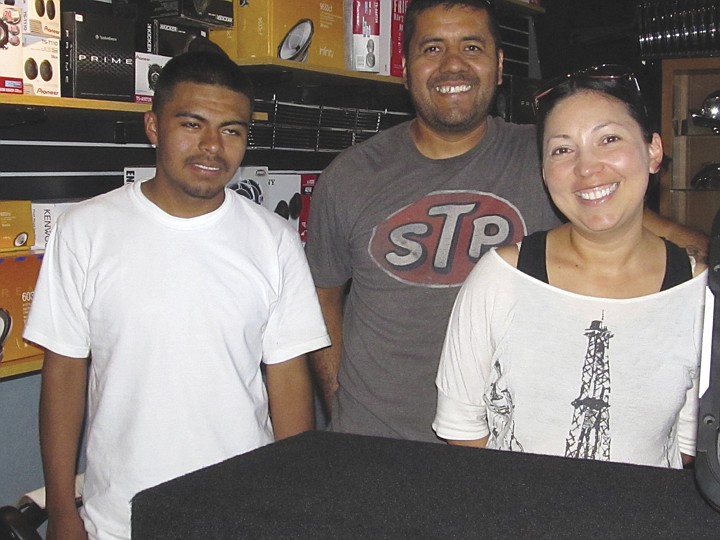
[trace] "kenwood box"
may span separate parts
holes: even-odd
[[[231,27],[233,23],[233,0],[149,0],[149,15],[154,18],[159,18],[176,23],[192,23],[204,25]]]
[[[135,24],[131,19],[73,12],[62,13],[63,20],[62,57],[62,83],[61,88],[63,96],[118,101],[134,101],[135,79],[135,63],[134,46]]]

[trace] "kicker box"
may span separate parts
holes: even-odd
[[[187,51],[192,41],[199,37],[208,38],[209,34],[206,27],[169,23],[163,20],[155,19],[142,21],[138,24],[136,36],[136,51],[170,57],[176,56]]]
[[[160,18],[173,23],[181,24],[186,23],[220,27],[232,27],[234,19],[233,14],[233,0],[149,0],[149,15],[153,18]],[[254,0],[250,3],[258,3]]]
[[[23,33],[26,35],[31,35],[47,37],[58,39],[61,37],[61,0],[16,0],[15,5],[21,8],[23,13]]]
[[[243,2],[236,10],[236,25],[230,30],[211,29],[211,39],[225,50],[230,57],[240,61],[251,58],[273,58],[341,69],[345,69],[343,0],[296,0],[292,2],[277,0]]]
[[[61,76],[60,65],[60,39],[29,35],[23,35],[23,94],[50,97],[59,97]]]
[[[0,363],[42,354],[43,350],[23,340],[22,335],[31,304],[35,286],[41,265],[42,259],[42,254],[24,251],[11,253],[0,253]]]
[[[10,251],[26,249],[34,244],[34,232],[32,218],[31,202],[26,200],[0,200],[0,251]]]
[[[134,101],[137,103],[151,104],[156,84],[162,68],[172,57],[146,53],[135,52],[135,90]]]
[[[0,0],[0,6],[2,16],[0,20],[0,93],[23,94],[22,57],[22,11],[19,6],[15,6],[13,0]]]
[[[117,101],[134,101],[135,79],[135,67],[134,46],[135,23],[129,19],[92,14],[83,14],[75,12],[62,13],[63,27],[63,36],[61,46],[62,77],[61,84],[62,96]]]

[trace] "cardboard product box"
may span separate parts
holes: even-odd
[[[147,53],[135,52],[135,93],[134,102],[151,104],[158,77],[162,68],[172,57]]]
[[[258,204],[263,205],[265,194],[263,190],[263,186],[268,175],[268,167],[262,166],[241,166],[232,179],[228,182],[227,187],[241,195],[253,201]]]
[[[345,31],[346,67],[352,71],[379,72],[378,56],[380,52],[380,0],[345,0]]]
[[[134,54],[135,34],[135,24],[132,20],[95,14],[85,14],[74,12],[62,13],[63,27],[63,36],[61,44],[61,68],[62,72],[61,91],[62,96],[117,101],[134,101],[135,87],[135,58]]]
[[[315,65],[345,69],[343,0],[295,0],[291,2],[278,0],[242,2],[236,10],[236,23],[232,30],[211,29],[211,40],[221,46],[232,58],[243,59],[272,57]]]
[[[60,215],[77,203],[80,199],[49,199],[45,200],[34,200],[31,204],[34,234],[35,240],[32,249],[37,250],[46,248],[50,233]]]
[[[0,254],[0,364],[28,357],[42,354],[43,350],[23,340],[22,335],[30,307],[43,256],[39,253],[34,253],[27,251]]]
[[[137,181],[141,181],[151,179],[155,176],[155,167],[139,166],[130,166],[124,168],[123,175],[125,184],[130,183]]]
[[[21,8],[23,12],[23,31],[25,35],[31,35],[47,37],[59,39],[61,36],[61,0],[16,0],[15,5]]]
[[[22,11],[20,7],[15,5],[12,0],[0,0],[0,93],[23,94],[22,26]]]
[[[262,187],[263,195],[263,206],[288,220],[291,225],[298,230],[301,241],[305,242],[307,234],[307,224],[312,194],[315,184],[321,171],[270,171]]]
[[[379,74],[397,77],[403,77],[403,51],[404,19],[408,4],[410,0],[380,0],[380,40],[378,57],[379,69]]]
[[[51,97],[60,97],[60,83],[61,79],[60,60],[60,39],[37,36],[23,35],[23,94]]]
[[[198,37],[209,38],[209,32],[207,27],[187,24],[173,24],[160,19],[147,19],[139,22],[136,32],[136,52],[150,53],[170,57],[176,56],[187,51],[191,42]]]
[[[32,217],[31,201],[27,200],[0,200],[0,251],[13,251],[27,249],[34,244],[34,231]]]
[[[148,0],[149,15],[154,18],[161,18],[174,23],[181,24],[186,23],[220,27],[232,27],[234,22],[233,5],[233,0]],[[254,0],[250,3],[257,3]]]

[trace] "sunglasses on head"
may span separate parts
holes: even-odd
[[[640,88],[637,79],[632,70],[625,66],[614,64],[601,64],[555,78],[551,80],[536,91],[533,97],[533,105],[536,113],[542,109],[543,100],[552,94],[558,87],[569,82],[595,79],[600,80],[611,80],[616,81],[632,91],[640,94]]]

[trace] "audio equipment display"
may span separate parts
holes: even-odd
[[[345,61],[343,0],[266,0],[242,2],[236,6],[236,18],[240,21],[253,21],[252,24],[237,24],[230,30],[211,30],[211,40],[217,43],[233,58],[244,59],[269,57],[321,66],[345,69]]]
[[[4,365],[13,361],[42,354],[42,350],[21,339],[32,298],[43,255],[27,250],[10,253],[0,253],[0,362]]]
[[[158,18],[177,24],[187,23],[223,27],[233,27],[233,0],[149,0],[149,12],[151,17]]]
[[[23,38],[23,76],[24,94],[52,97],[60,97],[60,44],[59,39],[38,36],[26,35]]]
[[[25,35],[32,35],[56,38],[60,38],[61,32],[61,0],[16,0],[15,4],[22,9],[23,15],[23,31]]]
[[[63,19],[63,36],[61,45],[62,65],[61,91],[63,96],[120,101],[134,101],[135,89],[135,23],[129,19],[92,14],[84,14],[73,12],[62,13]]]
[[[155,85],[163,66],[169,61],[171,57],[147,53],[135,52],[135,95],[134,99],[136,103],[152,103],[152,96],[154,95]]]
[[[23,94],[23,88],[22,30],[22,12],[19,6],[16,6],[14,0],[0,0],[0,94],[4,93]]]

